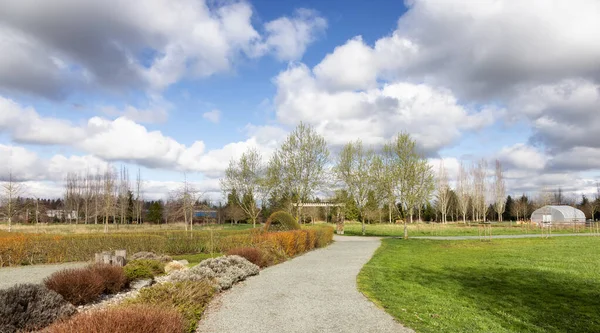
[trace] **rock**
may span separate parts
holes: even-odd
[[[151,286],[153,284],[153,280],[151,279],[138,279],[140,280],[136,280],[130,283],[130,288],[133,290],[138,290],[142,288]]]
[[[185,266],[189,265],[189,262],[187,260],[183,259],[184,260],[176,260],[176,262],[178,262],[183,265]]]

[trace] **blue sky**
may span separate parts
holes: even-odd
[[[291,129],[301,121],[309,123],[327,139],[333,151],[349,140],[360,139],[377,147],[400,131],[411,132],[437,169],[441,157],[452,176],[461,162],[468,164],[481,158],[503,162],[510,192],[534,194],[545,188],[562,187],[573,196],[594,191],[600,168],[600,146],[591,134],[600,131],[598,111],[600,70],[600,5],[594,0],[576,0],[568,6],[559,1],[534,1],[519,4],[513,1],[414,0],[410,1],[256,1],[152,0],[143,8],[125,1],[88,2],[58,0],[54,3],[30,7],[27,0],[0,7],[0,45],[7,51],[0,55],[0,156],[5,162],[0,168],[2,179],[11,173],[29,184],[32,192],[58,197],[65,173],[121,165],[142,170],[149,197],[161,198],[182,180],[184,171],[209,198],[220,199],[218,180],[229,160],[251,147],[259,148],[266,159]]]

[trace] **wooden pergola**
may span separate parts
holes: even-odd
[[[336,221],[337,229],[337,234],[343,234],[343,223],[345,218],[344,213],[342,208],[345,207],[345,203],[341,203],[319,202],[302,202],[294,204],[298,210],[300,216],[302,208],[307,207],[323,207],[327,208],[326,218],[326,222],[328,222],[328,217],[331,207],[337,207]]]

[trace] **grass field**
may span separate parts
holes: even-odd
[[[452,223],[447,224],[431,223],[416,223],[408,225],[408,236],[475,236],[479,235],[479,226]],[[539,234],[543,231],[535,225],[519,224],[507,222],[501,223],[492,223],[492,235]],[[366,224],[366,236],[393,236],[402,237],[404,228],[402,224]],[[578,226],[575,228],[571,225],[561,227],[555,226],[551,229],[553,233],[587,233],[592,231],[589,227]],[[362,235],[361,223],[352,222],[346,222],[344,229],[345,235]]]
[[[189,267],[195,266],[205,259],[214,258],[224,255],[225,254],[219,253],[215,253],[211,254],[207,253],[198,253],[196,254],[178,255],[172,256],[173,261],[174,260],[187,260],[189,263]]]
[[[104,224],[81,224],[13,224],[11,229],[15,232],[36,233],[68,234],[79,233],[100,233],[104,232]],[[111,224],[109,226],[109,232],[117,232],[121,233],[132,232],[161,231],[170,231],[185,230],[185,223],[155,224]],[[217,230],[243,230],[252,229],[252,224],[195,224],[193,227],[194,230],[202,230],[210,228]],[[0,231],[8,231],[7,224],[0,224]]]
[[[402,323],[418,332],[600,332],[600,258],[597,254],[600,246],[600,237],[561,237],[548,239],[516,239],[496,240],[492,242],[415,240],[386,239],[370,261],[364,266],[358,277],[359,289]]]

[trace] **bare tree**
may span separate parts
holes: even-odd
[[[186,232],[188,229],[189,224],[189,231],[193,231],[193,220],[194,212],[196,207],[196,203],[200,197],[199,193],[195,187],[190,184],[187,180],[187,176],[184,172],[184,180],[182,185],[178,191],[176,197],[180,204],[180,215],[183,215],[185,226]]]
[[[89,221],[90,215],[90,211],[94,192],[93,191],[93,177],[90,173],[88,168],[85,174],[82,178],[82,197],[84,216],[84,222],[86,225]]]
[[[69,172],[66,176],[65,185],[65,193],[64,202],[66,211],[65,215],[69,222],[70,223],[73,218],[73,211],[74,213],[75,224],[79,224],[79,219],[80,211],[83,195],[82,196],[83,190],[82,177],[77,173],[73,172]]]
[[[475,221],[480,219],[485,222],[487,213],[487,173],[487,162],[482,158],[473,169],[473,178],[474,188],[473,201],[475,213],[476,214]]]
[[[13,177],[12,170],[9,171],[8,179],[2,183],[2,191],[0,199],[0,207],[2,208],[2,212],[8,223],[8,232],[12,232],[12,226],[13,218],[19,213],[20,209],[20,204],[17,198],[22,195],[25,189],[23,184],[15,181]]]
[[[505,210],[506,202],[506,187],[504,179],[502,167],[500,161],[496,159],[495,165],[494,188],[494,209],[498,215],[498,219],[501,223],[503,219],[502,216]]]
[[[103,177],[102,182],[102,211],[104,218],[104,232],[108,234],[108,225],[110,216],[113,215],[113,221],[114,223],[115,205],[116,201],[114,192],[116,187],[115,184],[115,178],[112,167],[109,165],[106,170]]]
[[[450,195],[450,189],[448,181],[448,177],[447,173],[445,169],[443,160],[441,160],[437,179],[436,197],[437,209],[441,214],[442,218],[441,222],[445,224],[447,220],[448,207]]]
[[[328,179],[327,167],[329,160],[329,152],[324,138],[320,135],[309,125],[300,123],[292,133],[288,136],[279,149],[275,152],[268,165],[270,178],[269,184],[275,187],[279,193],[287,193],[290,198],[295,198],[297,210],[296,214],[299,218],[300,210],[300,202],[307,200],[318,190],[323,189]]]
[[[121,225],[122,224],[126,223],[127,213],[129,209],[130,182],[129,177],[129,172],[123,165],[120,170],[120,176],[118,189],[118,205]]]
[[[371,174],[372,169],[371,164],[373,161],[373,149],[364,149],[361,140],[354,142],[350,142],[345,145],[340,153],[334,170],[337,177],[344,185],[349,194],[355,202],[361,218],[362,230],[362,234],[365,235],[365,221],[364,210],[367,203],[369,192],[375,189],[373,184],[375,183]]]
[[[391,142],[385,145],[383,149],[393,152],[394,162],[395,188],[394,192],[397,200],[408,215],[412,224],[413,218],[414,210],[423,198],[428,198],[434,190],[435,186],[433,173],[427,161],[416,149],[416,142],[406,133],[401,133]],[[404,222],[404,239],[408,238],[408,231],[405,217]]]
[[[136,180],[136,191],[134,204],[135,218],[136,223],[138,224],[142,223],[142,219],[143,201],[144,203],[143,195],[141,173],[140,169],[138,167],[138,170]]]
[[[236,204],[230,204],[232,205],[227,205],[224,210],[225,212],[225,216],[230,220],[232,224],[237,224],[237,222],[243,219],[246,215],[240,206]]]
[[[456,194],[457,204],[457,208],[463,219],[463,223],[467,224],[466,223],[466,216],[468,211],[469,201],[469,185],[470,183],[469,178],[469,174],[465,168],[462,161],[459,166],[457,178],[457,185]]]
[[[270,192],[266,176],[266,167],[263,162],[261,154],[256,149],[252,148],[246,151],[237,161],[231,160],[228,167],[225,172],[225,176],[220,182],[223,193],[235,193],[237,202],[248,218],[250,218],[254,227],[256,227],[256,222],[261,210],[260,205],[264,203]]]

